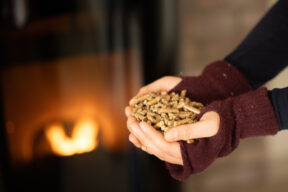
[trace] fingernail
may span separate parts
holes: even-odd
[[[170,141],[175,139],[176,137],[176,135],[174,131],[172,131],[165,133],[165,135],[164,136],[166,140]]]

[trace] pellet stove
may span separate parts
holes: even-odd
[[[123,110],[128,101],[142,84],[146,83],[166,74],[173,74],[175,58],[169,53],[169,60],[165,59],[165,49],[161,49],[159,27],[159,12],[161,12],[161,1],[99,0],[70,0],[56,1],[16,0],[12,1],[2,0],[1,5],[2,12],[1,25],[1,125],[0,129],[1,155],[0,190],[7,191],[109,191],[179,191],[179,184],[171,179],[162,162],[134,148],[128,141],[128,132],[126,126],[126,121]]]

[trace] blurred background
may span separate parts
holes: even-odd
[[[25,0],[1,0],[0,57],[1,61],[0,108],[0,191],[57,191],[61,192],[86,191],[112,192],[116,191],[131,192],[161,191],[186,192],[190,191],[207,192],[243,191],[248,192],[284,191],[288,189],[286,179],[288,175],[287,132],[282,132],[273,137],[255,138],[243,140],[237,150],[227,157],[218,160],[204,172],[190,177],[186,182],[179,182],[172,179],[161,161],[134,148],[128,141],[128,133],[125,123],[124,108],[130,99],[141,86],[165,75],[198,75],[207,64],[215,60],[223,58],[233,50],[264,14],[276,2],[269,0],[242,1],[182,0],[177,1],[163,0],[52,0],[47,1]],[[267,84],[268,88],[287,87],[288,71],[284,70],[278,77]]]

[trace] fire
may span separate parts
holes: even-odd
[[[50,144],[52,151],[57,154],[63,156],[68,156],[92,151],[93,150],[98,146],[98,141],[96,138],[98,134],[99,130],[98,124],[96,124],[93,120],[87,119],[86,120],[82,120],[77,123],[73,128],[71,137],[68,137],[65,132],[64,129],[63,125],[59,124],[54,124],[48,127],[45,131],[46,138],[47,138]]]

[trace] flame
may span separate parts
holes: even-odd
[[[72,132],[72,136],[70,137],[67,136],[62,125],[60,124],[54,124],[50,126],[45,130],[45,134],[51,146],[52,151],[57,154],[63,156],[69,156],[82,153],[89,152],[95,149],[98,145],[98,140],[96,140],[96,136],[98,135],[99,130],[99,126],[93,120],[85,119],[87,120],[82,120],[77,123],[73,128]]]

